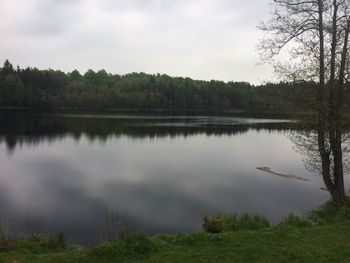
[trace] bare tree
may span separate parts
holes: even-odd
[[[349,50],[348,46],[350,26],[350,16],[349,0],[274,0],[270,3],[273,10],[271,19],[265,23],[260,24],[259,29],[266,33],[265,38],[261,40],[258,46],[262,60],[274,64],[277,72],[290,72],[284,76],[293,76],[295,82],[296,77],[306,80],[311,79],[318,82],[318,117],[317,140],[318,153],[321,160],[321,171],[326,187],[330,191],[333,201],[340,204],[345,202],[345,198],[342,143],[343,89],[348,78],[349,66]],[[288,66],[284,66],[280,61],[281,53]]]

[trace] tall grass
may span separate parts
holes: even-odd
[[[112,242],[104,243],[95,247],[91,250],[92,256],[103,257],[111,257],[119,259],[115,257],[122,256],[143,257],[149,254],[158,250],[159,246],[155,240],[151,238],[144,232],[135,233],[131,234],[127,240],[121,240]]]
[[[19,242],[18,238],[11,237],[8,232],[8,228],[5,223],[1,220],[0,221],[0,253],[3,252],[9,252],[17,249],[19,244]]]
[[[42,231],[43,227],[43,221],[41,217],[36,217],[29,215],[26,219],[26,234],[14,232],[9,234],[8,228],[4,222],[0,220],[0,253],[5,253],[13,251],[25,251],[30,252],[35,254],[40,253],[51,251],[63,251],[68,247],[66,238],[62,231],[54,235],[49,236],[45,236]]]
[[[225,215],[219,214],[213,217],[207,216],[204,217],[203,229],[207,232],[212,233],[231,232],[241,230],[254,230],[271,227],[268,220],[263,217],[256,215],[251,216],[247,214],[240,216],[240,217],[234,214]]]
[[[29,213],[26,219],[26,229],[27,233],[29,236],[42,235],[43,233],[44,228],[43,225],[43,218],[39,216],[34,216],[30,214]]]
[[[130,223],[127,219],[127,216],[112,210],[110,210],[106,205],[105,210],[106,229],[107,241],[113,242],[114,241],[122,241],[126,240],[131,236],[133,229]]]
[[[287,217],[282,220],[278,225],[280,227],[286,227],[284,226],[293,227],[301,228],[304,227],[308,227],[312,226],[312,222],[308,219],[306,218],[302,218],[297,216],[292,213],[290,213]]]

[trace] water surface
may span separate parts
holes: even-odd
[[[137,116],[119,115],[35,114],[1,114],[0,119],[0,215],[18,231],[26,231],[26,220],[32,216],[42,217],[42,228],[48,232],[64,231],[71,241],[84,244],[91,243],[106,232],[105,207],[121,213],[124,219],[136,229],[141,229],[153,234],[164,232],[201,231],[202,216],[220,213],[249,213],[263,215],[275,223],[291,212],[301,215],[325,202],[330,196],[319,188],[324,185],[320,176],[305,169],[300,155],[293,148],[293,144],[288,137],[292,133],[287,122],[282,120],[225,117]],[[255,169],[265,165],[277,171],[304,177],[311,181],[307,182],[278,177]]]

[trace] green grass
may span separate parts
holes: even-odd
[[[80,249],[76,248],[66,248],[66,243],[62,233],[50,238],[37,236],[19,239],[14,243],[9,243],[6,239],[0,242],[0,248],[3,241],[4,246],[9,245],[11,252],[0,252],[0,262],[10,263],[83,263],[143,262],[253,262],[350,262],[350,200],[345,206],[335,207],[329,202],[325,204],[319,209],[310,213],[306,218],[300,218],[291,214],[276,226],[269,227],[267,222],[261,217],[244,215],[240,217],[233,215],[220,215],[206,218],[216,227],[219,221],[220,233],[201,233],[169,235],[160,235],[151,238],[145,234],[141,233],[135,234],[125,241],[105,243],[93,247]]]
[[[48,251],[44,253],[33,253],[26,250],[0,254],[0,262],[11,263],[38,262],[36,263],[57,262],[107,262],[228,262],[350,262],[350,222],[346,223],[299,228],[293,227],[278,227],[256,230],[246,230],[235,232],[229,232],[217,234],[203,233],[172,235],[174,236],[164,235],[152,238],[142,235],[121,244],[115,243],[106,244],[91,248],[79,250],[73,249],[62,252]]]

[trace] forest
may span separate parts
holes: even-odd
[[[312,82],[301,82],[291,83],[287,82],[269,83],[262,85],[252,85],[247,82],[226,82],[215,80],[205,81],[182,77],[173,77],[163,74],[133,73],[122,75],[108,73],[104,70],[94,71],[89,69],[84,75],[75,70],[68,73],[58,70],[42,70],[28,67],[24,69],[18,66],[15,68],[7,59],[0,71],[0,108],[24,108],[44,110],[80,110],[103,111],[152,111],[226,113],[235,112],[289,114],[313,111],[317,96],[317,84]]]

